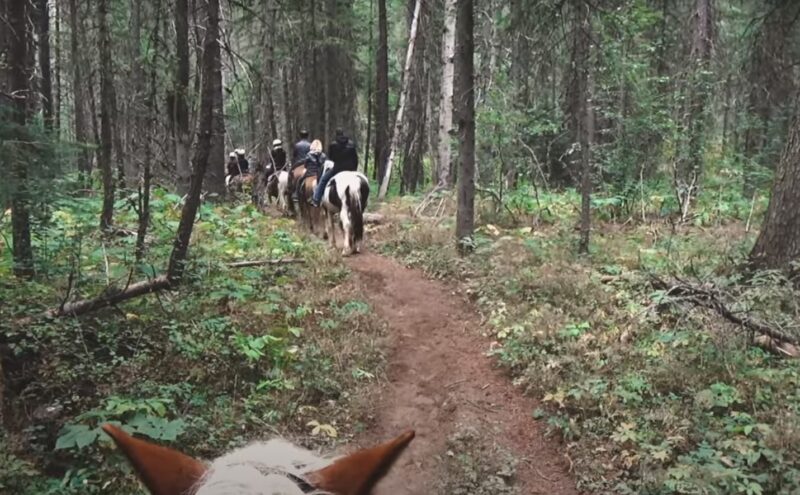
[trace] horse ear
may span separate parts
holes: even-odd
[[[130,461],[143,483],[153,495],[173,495],[188,494],[204,475],[206,471],[204,464],[178,451],[134,438],[119,428],[110,424],[105,424],[102,428],[114,441],[118,447]]]
[[[387,473],[395,461],[415,436],[415,431],[409,431],[390,441],[372,448],[361,450],[337,460],[329,466],[307,475],[309,482],[316,488],[327,491],[337,495],[367,495],[381,478]]]

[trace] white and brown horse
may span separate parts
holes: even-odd
[[[336,174],[328,183],[323,194],[321,206],[326,218],[326,230],[328,238],[332,246],[336,247],[335,235],[336,225],[334,220],[337,213],[339,215],[344,237],[344,245],[342,253],[345,256],[360,252],[364,231],[364,213],[366,209],[369,195],[369,183],[367,178],[363,173],[348,171],[344,171]]]
[[[274,439],[264,443],[255,443],[220,457],[208,465],[178,451],[135,438],[116,426],[108,424],[102,428],[114,441],[133,466],[141,480],[152,495],[300,495],[310,493],[336,495],[368,495],[376,484],[389,470],[395,461],[415,436],[411,430],[386,443],[356,452],[333,461],[319,457],[286,441]]]

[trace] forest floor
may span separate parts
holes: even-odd
[[[568,472],[568,460],[554,442],[544,438],[542,430],[532,417],[536,404],[513,387],[509,379],[501,374],[484,353],[489,343],[478,335],[481,319],[471,306],[441,282],[429,280],[419,271],[402,266],[392,259],[373,253],[367,253],[347,259],[347,265],[356,273],[356,281],[379,317],[388,323],[387,373],[389,382],[380,392],[374,415],[374,426],[365,439],[365,444],[391,437],[408,428],[416,429],[417,436],[400,462],[379,487],[377,494],[424,494],[442,481],[451,488],[473,480],[477,485],[468,488],[468,493],[504,493],[511,488],[511,472],[496,457],[498,451],[510,456],[511,463],[516,465],[513,486],[525,494],[578,494]],[[484,445],[478,450],[488,450],[482,459],[475,459],[447,468],[449,457],[464,456],[465,452],[453,452],[447,444],[465,436]],[[466,455],[483,455],[472,451]]]

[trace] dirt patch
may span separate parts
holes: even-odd
[[[409,428],[415,429],[418,435],[397,466],[379,486],[376,495],[427,495],[440,485],[446,469],[445,457],[454,453],[448,451],[448,438],[462,428],[467,428],[496,443],[516,459],[515,485],[521,494],[578,494],[574,481],[568,471],[568,461],[555,441],[543,438],[542,426],[531,417],[536,404],[513,387],[509,379],[493,367],[492,360],[484,355],[488,343],[478,333],[480,318],[470,306],[443,284],[425,278],[422,273],[404,267],[391,259],[370,252],[347,259],[347,264],[356,274],[355,283],[360,286],[375,311],[389,325],[388,374],[389,383],[380,392],[374,412],[374,425],[359,443],[366,445],[394,436]]]

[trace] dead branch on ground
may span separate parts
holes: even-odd
[[[260,260],[244,261],[227,263],[226,265],[230,268],[238,268],[259,266],[270,265],[293,264],[301,264],[307,262],[303,259],[288,258],[284,259],[272,259]]]
[[[769,337],[778,341],[800,346],[800,338],[786,333],[764,322],[747,315],[741,316],[737,314],[722,300],[725,296],[719,289],[713,286],[697,286],[678,279],[668,282],[653,273],[649,273],[653,287],[665,291],[666,295],[704,308],[712,310],[730,322],[752,332]]]

